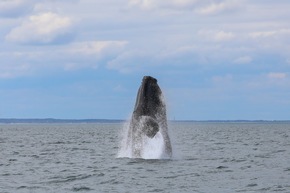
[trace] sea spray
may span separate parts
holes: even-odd
[[[165,153],[165,148],[164,139],[160,131],[156,133],[156,135],[152,138],[150,138],[145,135],[142,136],[138,143],[138,147],[142,148],[141,149],[141,153],[139,158],[148,159],[166,159],[170,158]],[[128,134],[130,127],[130,123],[128,120],[123,126],[119,133],[120,139],[119,150],[117,156],[119,158],[127,157],[128,158],[138,158],[133,156],[132,152],[134,151],[132,143],[133,139],[132,140],[133,135],[128,135]],[[144,126],[145,125],[140,125],[140,127]]]
[[[119,140],[120,140],[119,144],[119,148],[117,156],[119,158],[127,157],[130,158],[132,157],[132,149],[130,145],[131,143],[128,138],[128,134],[129,128],[130,123],[128,122],[129,121],[125,122],[122,128],[119,133]]]
[[[142,158],[147,159],[161,159],[165,158],[164,153],[164,141],[162,136],[160,132],[158,132],[152,139],[145,136],[143,142],[144,143],[143,147]]]

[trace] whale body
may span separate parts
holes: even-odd
[[[144,140],[149,140],[155,137],[158,132],[160,132],[163,143],[163,156],[171,158],[172,154],[172,149],[170,139],[168,133],[167,121],[166,112],[166,107],[161,90],[157,83],[157,79],[150,76],[144,76],[140,87],[138,92],[134,109],[130,123],[128,134],[128,146],[131,146],[132,153],[132,157],[137,158],[142,157],[144,142]]]

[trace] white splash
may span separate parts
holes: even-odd
[[[132,154],[133,149],[132,140],[128,133],[130,126],[130,122],[126,122],[128,123],[125,123],[120,133],[121,141],[120,140],[119,150],[117,156],[119,158],[125,157],[130,158],[154,159],[168,159],[168,156],[165,155],[165,146],[163,137],[160,131],[156,133],[156,135],[152,138],[150,138],[145,135],[141,137],[140,144],[137,145],[141,147],[142,147],[140,157],[134,157]]]

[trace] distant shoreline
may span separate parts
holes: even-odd
[[[0,123],[4,124],[23,123],[122,123],[127,121],[128,120],[116,119],[64,119],[44,118],[26,119],[6,118],[0,118]],[[193,122],[200,123],[285,123],[289,122],[290,124],[290,120],[169,120],[169,122],[182,122],[195,123]]]
[[[16,123],[121,123],[126,121],[124,120],[106,119],[61,119],[47,118],[41,119],[43,118],[27,119],[17,119],[12,118],[8,119],[0,119],[0,123],[5,123],[9,124]]]

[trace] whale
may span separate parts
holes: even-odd
[[[153,139],[159,132],[159,135],[163,141],[163,152],[163,157],[171,158],[172,154],[172,148],[168,132],[167,118],[166,113],[166,106],[162,92],[157,82],[157,79],[150,76],[144,76],[140,87],[138,91],[134,109],[131,119],[128,132],[128,144],[131,148],[132,157],[137,158],[142,158],[143,148],[144,144],[144,140],[148,140]]]

